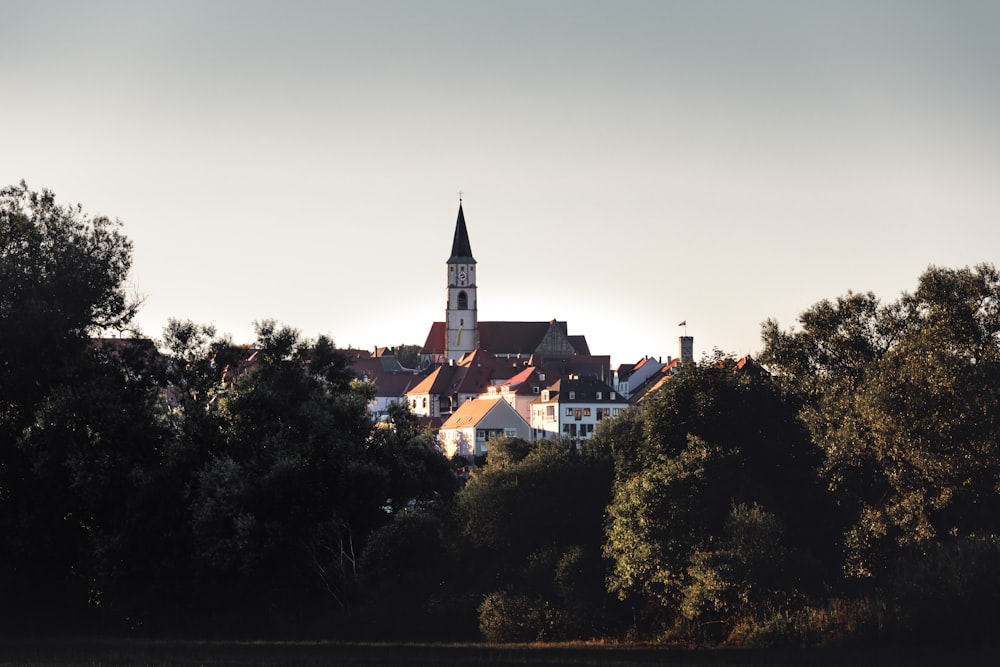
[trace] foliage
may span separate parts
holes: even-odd
[[[492,451],[519,451],[524,443],[512,441],[500,449],[492,448],[487,466],[477,470],[456,497],[455,520],[461,541],[459,548],[472,561],[468,579],[484,594],[494,594],[480,611],[480,624],[487,636],[502,635],[508,610],[530,607],[534,618],[545,619],[543,626],[532,625],[530,634],[545,631],[549,637],[591,636],[609,599],[603,589],[604,564],[600,555],[601,523],[610,490],[611,460],[578,449],[565,438],[531,442],[527,455],[503,453],[495,463]],[[526,630],[517,624],[509,630],[520,637]]]
[[[816,585],[811,579],[816,569],[808,554],[791,549],[787,545],[783,528],[775,516],[758,505],[749,506],[741,504],[734,507],[724,525],[721,537],[715,540],[708,549],[696,552],[692,555],[680,606],[681,616],[703,628],[708,628],[716,640],[734,641],[738,636],[775,622],[793,610],[802,608],[810,598],[804,593]],[[746,637],[740,637],[738,643],[746,642]]]
[[[385,627],[380,636],[384,638],[406,636],[411,632],[421,632],[425,638],[430,630],[424,620],[431,615],[436,603],[446,592],[446,583],[455,567],[451,554],[446,549],[443,521],[431,512],[424,510],[407,510],[395,514],[390,522],[374,531],[368,540],[361,555],[359,568],[362,578],[364,597],[364,613],[369,621]],[[435,622],[447,621],[434,617]]]
[[[468,628],[495,642],[626,636],[741,645],[836,644],[877,639],[969,643],[989,641],[1000,582],[995,566],[1000,556],[1000,273],[988,265],[956,270],[929,267],[914,292],[885,305],[869,293],[820,302],[800,315],[798,330],[782,331],[774,320],[764,324],[763,367],[719,354],[682,367],[657,394],[599,427],[579,448],[565,438],[531,442],[510,437],[491,442],[489,457],[460,490],[454,465],[405,405],[392,406],[384,423],[368,417],[374,385],[354,379],[349,359],[326,336],[311,340],[271,319],[256,322],[256,344],[240,347],[208,325],[171,319],[160,340],[92,337],[112,329],[124,336],[139,304],[124,290],[132,249],[116,222],[57,204],[49,191],[34,194],[24,184],[0,190],[0,573],[1,619],[10,634],[95,631],[244,635],[379,636],[464,638]]]
[[[1000,559],[1000,538],[991,536],[946,539],[906,548],[894,565],[889,578],[890,599],[894,627],[890,630],[897,641],[915,644],[973,645],[987,643],[995,645],[995,607],[1000,591],[1000,575],[996,567]]]
[[[545,640],[551,637],[551,628],[555,612],[545,600],[537,597],[533,598],[525,594],[502,592],[494,592],[485,596],[479,608],[479,623],[480,631],[485,639],[492,642],[528,642]]]
[[[920,278],[917,290],[884,307],[871,295],[849,295],[832,303],[823,301],[800,315],[801,331],[781,331],[773,320],[764,325],[765,351],[761,359],[780,375],[781,381],[805,400],[801,416],[824,455],[823,475],[853,518],[845,533],[847,552],[844,567],[849,574],[863,577],[884,574],[901,547],[920,544],[947,535],[972,535],[997,531],[998,497],[1000,422],[1000,274],[990,265],[969,269],[929,268]]]
[[[411,344],[401,344],[393,348],[393,353],[399,363],[405,368],[412,369],[416,369],[420,367],[420,355],[421,345]]]
[[[707,543],[712,521],[717,525],[731,502],[726,496],[721,499],[707,493],[708,484],[726,474],[723,469],[734,464],[732,457],[692,435],[687,447],[676,457],[663,456],[637,474],[616,482],[614,498],[608,509],[607,535],[603,554],[613,562],[609,583],[611,590],[623,598],[639,595],[667,608],[675,608],[680,602],[690,554]]]
[[[139,367],[127,368],[123,353],[113,360],[101,359],[89,336],[107,329],[126,330],[139,304],[127,296],[124,283],[131,264],[132,246],[118,230],[119,222],[84,215],[81,208],[58,205],[51,191],[33,192],[23,183],[0,190],[0,469],[0,595],[5,601],[2,617],[7,628],[47,618],[55,625],[73,622],[92,587],[77,554],[112,548],[113,539],[108,535],[118,516],[124,487],[144,488],[146,481],[130,477],[135,459],[156,458],[156,427],[142,422],[149,413],[149,395]],[[125,444],[139,440],[134,451]]]
[[[724,639],[740,618],[760,618],[799,603],[822,587],[823,564],[809,555],[827,552],[831,542],[818,519],[830,512],[814,474],[818,459],[796,417],[797,405],[755,366],[719,356],[686,367],[647,402],[643,416],[608,426],[612,451],[617,451],[614,496],[607,513],[604,555],[613,562],[608,581],[610,589],[638,606],[640,623],[650,632],[670,628],[689,639]],[[795,576],[780,576],[771,566],[795,561]]]
[[[50,191],[31,192],[23,182],[19,185],[0,189],[0,322],[0,347],[8,360],[0,368],[0,405],[9,406],[3,411],[9,416],[11,407],[29,411],[48,389],[71,378],[71,360],[81,354],[88,335],[106,330],[120,330],[128,327],[139,305],[128,298],[124,283],[131,265],[132,245],[118,230],[120,222],[85,215],[80,206],[70,207],[59,205]],[[22,412],[17,425],[22,425],[31,419]]]
[[[432,431],[421,429],[417,418],[405,404],[394,403],[389,406],[386,421],[372,433],[368,446],[376,461],[389,472],[389,503],[394,513],[411,507],[451,499],[458,487],[458,479],[452,464],[439,448],[436,436]]]

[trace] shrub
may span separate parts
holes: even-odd
[[[479,608],[479,629],[486,640],[493,642],[525,642],[540,641],[549,637],[556,620],[554,612],[548,602],[537,598],[531,598],[525,595],[502,592],[495,592],[486,595]]]

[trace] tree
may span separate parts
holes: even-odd
[[[393,349],[393,353],[397,360],[404,368],[415,369],[420,367],[420,351],[422,346],[414,344],[400,344]]]
[[[481,631],[487,636],[573,637],[587,636],[594,632],[606,609],[607,596],[603,588],[604,564],[600,554],[603,514],[609,498],[612,470],[611,458],[576,449],[565,437],[532,442],[525,456],[519,441],[511,441],[499,448],[506,453],[496,462],[492,461],[494,445],[485,467],[478,469],[456,497],[455,517],[469,569],[465,576],[473,590],[486,597],[479,611]],[[526,606],[534,609],[525,619],[515,618],[522,612]]]
[[[58,205],[51,191],[33,192],[23,183],[0,190],[0,347],[5,361],[0,367],[0,403],[5,424],[15,430],[30,422],[32,409],[53,387],[71,380],[73,365],[85,354],[88,336],[101,331],[127,329],[140,304],[128,298],[124,283],[131,265],[132,245],[119,231],[120,221],[84,215],[80,206],[68,207]]]
[[[124,285],[132,260],[132,244],[119,232],[120,222],[85,215],[81,208],[58,205],[51,191],[33,192],[23,183],[0,190],[0,573],[0,594],[4,599],[5,627],[28,627],[45,619],[49,628],[80,622],[91,586],[84,573],[92,570],[82,560],[92,536],[107,526],[114,499],[120,498],[109,470],[125,464],[119,455],[145,457],[155,432],[148,409],[148,386],[128,369],[121,358],[102,359],[89,336],[105,330],[127,330],[139,304],[128,296]],[[126,444],[135,447],[135,454],[126,452]]]
[[[732,479],[732,472],[736,462],[732,456],[692,435],[686,448],[674,456],[662,455],[637,473],[616,480],[613,500],[609,505],[604,555],[612,561],[609,588],[623,599],[639,597],[669,611],[678,609],[686,581],[686,573],[692,553],[705,547],[728,513],[733,498],[724,488]],[[712,483],[720,490],[712,494]]]
[[[450,500],[458,488],[458,480],[453,466],[440,449],[435,433],[427,429],[421,429],[417,418],[405,404],[394,403],[389,406],[386,421],[376,428],[370,440],[369,449],[375,458],[389,473],[388,502],[393,512],[398,512],[414,506]]]
[[[957,270],[931,267],[920,277],[917,290],[884,307],[872,295],[849,295],[832,304],[824,300],[799,316],[801,330],[782,331],[772,319],[763,325],[764,361],[788,387],[803,398],[802,418],[824,455],[823,473],[852,518],[845,535],[847,573],[865,578],[885,572],[902,547],[944,538],[996,533],[1000,506],[996,483],[1000,473],[997,451],[1000,431],[1000,273],[986,264]]]
[[[357,603],[356,559],[367,535],[384,521],[389,475],[366,448],[373,427],[367,413],[368,392],[335,370],[342,365],[335,354],[324,364],[306,363],[311,349],[296,330],[267,321],[257,323],[258,364],[231,381],[210,408],[219,425],[216,440],[204,443],[209,456],[198,472],[192,503],[192,520],[198,558],[203,568],[204,605],[221,602],[228,611],[258,612],[258,617],[296,623],[309,611],[318,619],[334,610],[350,614]]]
[[[639,629],[657,633],[666,629],[704,639],[699,627],[713,627],[716,639],[724,638],[741,617],[760,611],[766,604],[732,604],[734,592],[776,585],[765,578],[765,569],[745,565],[767,561],[768,552],[742,553],[743,565],[731,557],[745,545],[760,546],[761,539],[737,544],[731,531],[746,514],[741,508],[751,508],[766,520],[791,537],[787,548],[807,554],[829,551],[829,536],[823,529],[827,509],[815,472],[819,459],[796,417],[797,403],[784,393],[756,366],[719,355],[687,366],[646,403],[643,416],[607,428],[612,450],[617,450],[613,498],[608,508],[604,554],[612,563],[608,582],[611,591],[636,606]],[[824,575],[819,563],[813,563],[808,576],[787,581],[785,591],[773,591],[770,600],[795,601],[818,589]]]
[[[378,638],[419,638],[425,641],[431,636],[449,638],[453,619],[440,617],[441,601],[448,592],[446,585],[457,566],[447,549],[444,534],[444,523],[431,509],[402,510],[395,514],[390,522],[374,531],[366,543],[360,559],[360,569],[364,590],[364,610],[367,620],[379,627]]]

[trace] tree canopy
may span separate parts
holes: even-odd
[[[350,360],[328,337],[306,338],[293,327],[266,319],[255,322],[256,341],[240,346],[208,324],[172,318],[157,342],[129,331],[138,303],[125,288],[133,250],[116,220],[89,216],[23,184],[0,190],[0,600],[0,621],[10,633],[125,632],[166,635],[533,640],[609,638],[734,644],[821,643],[878,638],[974,642],[994,641],[991,621],[1000,584],[1000,276],[993,266],[927,269],[914,291],[885,304],[871,293],[850,293],[806,308],[792,330],[767,320],[759,361],[718,353],[680,367],[659,389],[616,417],[604,419],[587,441],[499,439],[483,463],[446,460],[433,432],[402,403],[389,407],[385,421],[370,418],[376,386],[355,376]],[[416,345],[398,349],[416,359]]]
[[[823,472],[842,501],[850,504],[854,522],[845,537],[848,549],[847,569],[854,574],[868,577],[888,567],[888,556],[900,546],[924,542],[939,536],[989,534],[997,532],[1000,424],[1000,276],[990,265],[961,269],[930,268],[920,277],[917,289],[884,306],[872,295],[849,294],[835,302],[822,301],[800,315],[801,330],[782,331],[774,320],[764,324],[762,361],[777,373],[783,383],[806,399],[801,416],[824,455]]]

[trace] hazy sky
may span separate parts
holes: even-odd
[[[761,321],[773,316],[787,328],[811,304],[855,290],[894,300],[931,264],[953,267],[999,261],[1000,226],[1000,1],[557,1],[67,2],[0,0],[1,185],[26,181],[90,212],[119,218],[135,247],[132,285],[147,299],[138,321],[146,335],[159,336],[169,316],[213,324],[240,342],[252,341],[252,321],[270,318],[356,348],[423,342],[431,322],[445,317],[445,275],[461,189],[477,269],[480,320],[562,320],[615,364],[676,354],[683,319],[697,351],[758,352]]]

